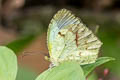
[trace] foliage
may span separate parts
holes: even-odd
[[[2,46],[0,46],[0,80],[15,80],[16,79],[17,69],[17,59],[13,51],[6,47]]]
[[[85,80],[84,74],[82,68],[79,66],[80,65],[75,62],[63,62],[63,63],[56,67],[54,67],[51,69],[49,69],[40,75],[36,80]]]
[[[33,35],[28,35],[30,36],[26,36],[16,40],[8,44],[7,43],[7,47],[8,47],[14,51],[16,53],[17,53],[23,50],[29,43],[35,39],[35,36]]]
[[[38,76],[36,80],[85,80],[85,76],[86,76],[96,67],[111,60],[114,60],[114,58],[106,57],[100,57],[102,58],[98,58],[98,59],[95,63],[82,66],[82,69],[80,66],[77,62],[73,61],[69,61],[61,63],[60,65],[56,67],[50,68]],[[6,47],[2,46],[0,46],[0,79],[3,80],[14,80],[16,79],[17,69],[17,59],[13,51]]]
[[[35,80],[35,79],[37,76],[37,74],[33,71],[27,67],[18,65],[18,71],[17,75],[16,80]]]
[[[101,57],[97,59],[95,63],[84,65],[82,66],[85,76],[89,76],[87,75],[96,68],[96,67],[101,65],[112,60],[116,60],[114,58],[108,57]]]

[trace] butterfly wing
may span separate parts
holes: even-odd
[[[58,12],[53,18],[49,26],[47,39],[48,43],[48,46],[50,57],[51,62],[55,65],[57,65],[61,62],[65,60],[76,60],[81,64],[86,64],[95,62],[96,59],[98,54],[99,49],[102,44],[92,32],[92,31],[87,28],[82,22],[80,22],[79,18],[75,17],[71,12],[65,9],[63,9],[59,11]]]
[[[92,63],[95,62],[96,59],[98,55],[99,50],[102,44],[100,40],[92,33],[92,31],[87,28],[84,24],[80,23],[80,24],[75,25],[77,24],[68,25],[70,26],[64,28],[60,30],[60,33],[64,33],[62,32],[66,31],[66,33],[60,35],[64,35],[64,44],[65,44],[64,48],[59,56],[58,62],[61,62],[65,60],[74,60],[78,61],[81,65],[86,64]],[[60,36],[59,33],[58,36]],[[55,38],[60,38],[58,37],[57,37]],[[67,32],[66,30],[67,28]]]
[[[56,46],[57,44],[58,46],[57,42],[56,45],[54,43],[55,41],[55,39],[58,34],[58,33],[60,30],[61,29],[66,26],[72,24],[79,24],[80,22],[79,18],[76,18],[73,14],[72,15],[70,11],[65,9],[62,9],[56,13],[51,21],[49,25],[47,36],[47,43],[50,57],[56,57],[57,58],[56,54],[57,56],[59,53],[58,54],[55,50],[54,52],[54,47],[58,47]],[[61,44],[62,44],[62,42],[58,42]],[[61,45],[59,46],[63,47],[63,45]]]

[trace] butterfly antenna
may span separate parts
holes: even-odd
[[[48,57],[50,56],[48,55],[44,52],[36,52],[24,51],[22,54],[21,59],[22,59],[27,56],[30,55],[30,56],[34,55],[41,54]]]

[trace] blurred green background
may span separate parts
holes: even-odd
[[[117,60],[108,63],[99,67],[92,73],[88,79],[91,80],[96,80],[99,78],[103,78],[104,76],[104,80],[120,80],[120,51],[120,1],[118,0],[43,0],[0,0],[0,45],[5,45],[12,49],[16,54],[18,57],[19,69],[18,73],[17,78],[16,80],[34,80],[36,77],[38,75],[49,67],[49,62],[44,59],[44,56],[48,55],[48,52],[46,44],[46,36],[47,28],[52,17],[59,9],[65,8],[71,10],[76,16],[80,17],[84,24],[86,24],[91,30],[95,31],[97,24],[99,27],[97,34],[96,34],[103,43],[99,56],[106,56],[113,57]],[[104,75],[103,76],[104,69],[109,69],[109,73],[105,78]]]

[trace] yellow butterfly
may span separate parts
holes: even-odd
[[[83,24],[79,18],[74,16],[71,12],[71,11],[64,9],[62,9],[56,13],[50,23],[49,26],[47,34],[47,42],[50,58],[51,63],[55,66],[59,65],[61,62],[69,60],[74,60],[78,62],[81,65],[92,63],[94,63],[95,62],[98,55],[99,50],[102,44],[102,42],[98,40],[98,38],[93,34],[91,30],[90,30]]]

